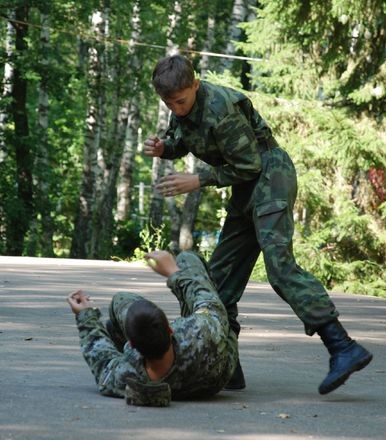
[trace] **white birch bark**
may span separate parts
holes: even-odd
[[[13,66],[11,62],[7,61],[12,58],[13,49],[15,45],[15,30],[13,25],[8,20],[4,45],[7,58],[7,60],[4,65],[4,73],[3,77],[1,94],[3,102],[7,102],[7,99],[11,98],[12,90]],[[9,111],[7,111],[7,105],[2,105],[0,108],[0,163],[6,159],[7,154],[7,150],[5,136],[5,130]],[[10,12],[10,18],[14,18],[14,13]]]
[[[203,49],[204,52],[210,52],[213,45],[215,36],[215,25],[216,21],[214,15],[209,15],[207,21],[207,25],[206,40]],[[199,65],[202,78],[205,78],[206,74],[209,69],[210,63],[210,57],[204,54],[201,58]]]
[[[89,48],[88,53],[89,68],[88,71],[88,106],[86,122],[85,140],[83,150],[83,176],[80,195],[78,213],[75,225],[71,251],[71,256],[77,258],[86,258],[90,256],[92,248],[93,215],[98,193],[100,192],[102,177],[102,173],[100,167],[104,160],[101,154],[100,145],[102,127],[104,114],[103,110],[104,98],[102,83],[104,63],[104,45],[96,43],[94,46]],[[92,15],[91,20],[91,27],[93,34],[99,37],[103,37],[105,29],[104,14],[99,11],[95,11]]]
[[[177,54],[178,49],[173,40],[174,33],[181,19],[181,5],[179,1],[175,1],[173,11],[169,16],[169,25],[167,39],[167,43],[166,56]],[[149,217],[150,227],[159,228],[163,221],[164,198],[160,194],[155,191],[153,191],[151,199]],[[169,111],[163,102],[161,100],[159,106],[158,118],[157,133],[161,134],[167,129],[169,116]],[[166,162],[170,162],[159,158],[154,158],[152,168],[152,181],[154,185],[165,173]],[[169,170],[173,170],[174,165],[170,163],[168,165]],[[173,207],[169,204],[169,209]]]
[[[42,57],[40,61],[43,69],[38,91],[38,111],[37,130],[39,134],[39,138],[36,147],[37,153],[35,156],[35,181],[37,204],[36,208],[41,218],[41,230],[38,241],[43,257],[54,257],[53,244],[53,220],[51,216],[50,185],[50,180],[49,149],[47,131],[49,122],[48,111],[48,100],[47,67],[49,63],[47,56],[49,52],[50,39],[49,28],[49,16],[41,11],[40,19],[41,23],[40,41]]]
[[[241,29],[238,26],[240,23],[246,21],[246,17],[247,18],[252,6],[256,6],[256,0],[234,0],[231,17],[228,29],[228,34],[227,43],[224,52],[228,55],[235,55],[236,51],[234,43],[236,41],[240,41],[242,33]],[[230,58],[223,58],[221,64],[222,70],[230,69],[232,68],[233,60]]]
[[[179,236],[179,250],[187,250],[193,248],[193,231],[196,218],[198,213],[200,200],[201,199],[202,189],[200,188],[190,193],[186,196],[184,204],[181,215],[181,222]],[[186,171],[193,174],[196,172],[197,162],[197,158],[189,154],[186,158]]]
[[[13,26],[8,20],[7,25],[4,44],[6,59],[4,66],[4,72],[2,80],[2,87],[0,91],[1,95],[0,118],[0,166],[5,163],[8,155],[8,151],[5,131],[9,113],[10,113],[10,108],[8,101],[12,95],[13,67],[12,63],[10,62],[15,45],[15,31]],[[6,236],[6,222],[5,201],[3,195],[0,200],[0,233],[2,236]],[[14,13],[9,11],[10,18],[14,18]]]
[[[139,120],[140,112],[138,104],[139,88],[139,77],[141,70],[141,61],[135,44],[140,40],[141,32],[140,9],[139,2],[135,2],[133,6],[132,19],[132,29],[128,52],[129,55],[128,70],[132,79],[130,97],[121,111],[126,117],[121,120],[124,121],[123,131],[124,129],[123,151],[120,166],[117,189],[117,221],[123,221],[128,219],[131,209],[131,197],[133,189],[133,174],[136,154],[138,148],[140,124]]]

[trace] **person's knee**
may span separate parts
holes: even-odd
[[[110,305],[110,309],[112,309],[117,312],[118,311],[130,304],[138,300],[143,299],[140,295],[130,292],[118,292],[113,295]]]

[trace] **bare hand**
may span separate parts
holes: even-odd
[[[90,301],[90,297],[83,292],[82,290],[79,290],[72,293],[67,297],[67,301],[69,304],[73,313],[77,314],[82,310],[84,310],[91,307]]]
[[[188,193],[200,188],[199,176],[195,174],[186,174],[179,173],[167,175],[161,178],[159,183],[156,185],[156,189],[164,196],[173,196]]]
[[[163,154],[164,150],[164,141],[159,139],[157,136],[150,136],[144,143],[144,154],[151,157],[159,157]]]
[[[168,277],[174,273],[180,270],[176,263],[175,259],[172,254],[166,251],[154,251],[145,255],[145,258],[149,265],[153,270],[161,275]]]

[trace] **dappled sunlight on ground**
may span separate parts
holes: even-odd
[[[91,438],[95,440],[152,440],[277,440],[336,440],[340,439],[361,440],[384,440],[386,405],[384,397],[386,386],[386,299],[338,294],[332,295],[341,314],[341,319],[353,337],[362,342],[374,353],[374,361],[363,372],[355,373],[348,383],[330,395],[320,396],[316,389],[328,370],[328,355],[318,336],[306,337],[302,324],[287,305],[265,284],[251,283],[239,304],[240,334],[240,357],[248,387],[242,392],[222,392],[210,399],[184,402],[172,402],[170,408],[148,408],[128,406],[123,399],[105,398],[98,393],[94,379],[82,357],[75,320],[66,301],[67,294],[81,287],[92,296],[93,306],[101,308],[103,319],[107,319],[109,302],[116,291],[134,291],[159,304],[171,320],[179,314],[178,302],[166,286],[166,280],[142,264],[73,260],[0,257],[0,440],[71,440]]]

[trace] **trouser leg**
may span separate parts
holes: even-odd
[[[218,245],[214,251],[209,264],[211,276],[217,287],[219,295],[227,310],[230,326],[238,337],[240,330],[240,325],[237,320],[238,311],[237,304],[243,293],[259,254],[260,250],[259,246],[257,242],[253,224],[249,218],[244,215],[233,205],[231,200],[228,210],[228,215],[224,224]],[[232,377],[228,383],[224,388],[230,390],[240,390],[245,388],[245,380],[242,368],[239,359],[236,368]]]
[[[121,352],[127,340],[125,332],[125,323],[127,312],[129,308],[132,303],[143,298],[139,295],[133,293],[127,292],[117,292],[113,297],[110,304],[109,309],[109,319],[106,323],[106,327],[114,343]]]
[[[201,280],[200,282],[203,287],[205,285],[208,289],[214,291],[215,287],[213,281],[210,276],[207,263],[203,257],[196,253],[191,251],[183,251],[176,258],[176,263],[180,269],[184,270],[184,282],[180,276],[180,282],[175,284],[172,289],[173,292],[179,302],[181,316],[184,317],[190,316],[193,312],[195,301],[195,289],[189,287],[197,275]]]
[[[263,154],[263,172],[257,184],[253,197],[254,201],[253,218],[256,230],[256,236],[263,254],[268,279],[275,292],[288,303],[304,324],[306,333],[310,336],[321,326],[335,319],[338,315],[334,305],[322,284],[314,276],[303,269],[296,263],[292,247],[292,241],[294,230],[293,209],[297,192],[296,172],[291,160],[286,152],[279,147]]]
[[[306,334],[311,335],[321,326],[336,318],[338,314],[332,301],[321,283],[314,276],[298,266],[292,253],[292,243],[287,244],[284,243],[280,244],[271,244],[263,249],[264,258],[268,279],[272,287],[279,296],[289,304],[295,313],[304,324]]]
[[[253,224],[250,219],[246,217],[230,204],[228,214],[223,227],[218,244],[213,253],[209,262],[210,274],[217,288],[219,295],[227,310],[230,325],[234,332],[238,335],[240,331],[240,326],[237,320],[238,311],[237,307],[237,303],[240,299],[249,280],[250,276],[260,252],[260,249],[257,241]]]

